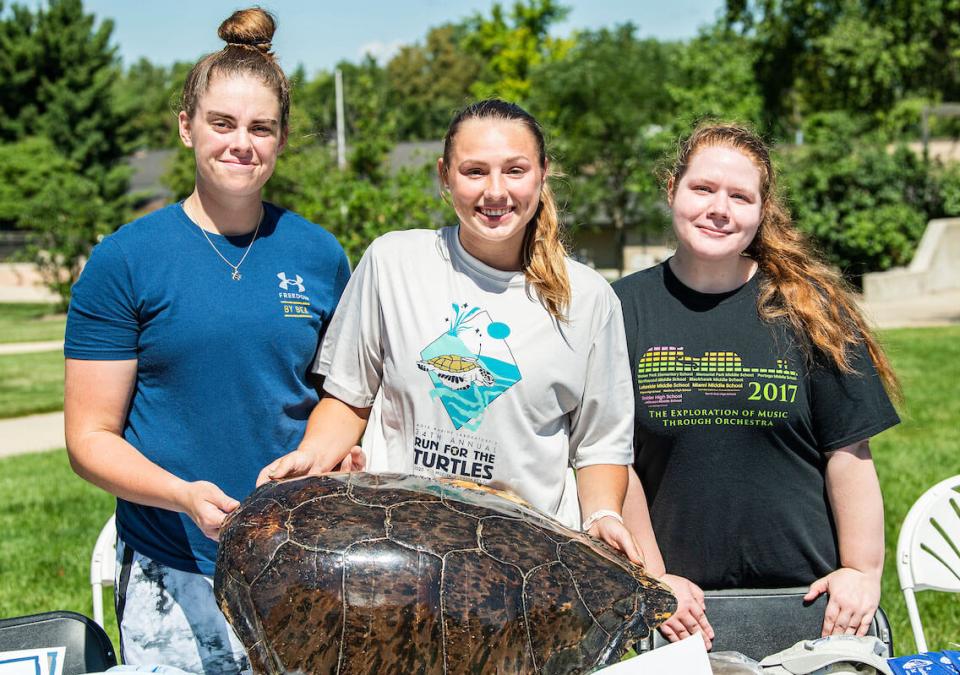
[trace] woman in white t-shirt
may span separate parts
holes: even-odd
[[[608,283],[594,271],[569,259],[561,240],[558,213],[547,181],[549,167],[542,130],[534,118],[518,106],[496,99],[470,104],[453,119],[445,138],[444,155],[438,162],[439,177],[460,223],[440,230],[411,230],[386,234],[371,245],[352,276],[313,369],[325,378],[325,395],[312,414],[301,447],[265,468],[259,481],[333,470],[363,437],[364,453],[353,452],[355,461],[369,455],[371,469],[434,477],[462,478],[514,492],[544,512],[600,538],[638,562],[641,557],[620,516],[632,454],[632,394],[620,306]]]

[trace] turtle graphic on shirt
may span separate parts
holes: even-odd
[[[435,373],[442,382],[452,389],[457,390],[465,390],[475,383],[479,386],[491,386],[495,383],[495,379],[491,372],[481,365],[477,358],[461,356],[454,354],[444,354],[425,360],[418,361],[417,366],[422,370]]]
[[[430,381],[429,397],[443,406],[455,430],[477,431],[483,422],[488,406],[520,381],[521,373],[507,339],[512,335],[510,325],[493,319],[486,309],[463,302],[451,303],[452,313],[438,322],[442,331],[419,351],[415,358],[411,359]]]

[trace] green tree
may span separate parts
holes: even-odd
[[[621,271],[624,267],[622,256],[628,230],[639,227],[642,233],[663,227],[664,219],[653,168],[656,161],[664,152],[667,140],[662,132],[672,115],[672,99],[664,83],[674,79],[672,47],[656,41],[636,39],[634,26],[627,24],[611,29],[580,33],[574,47],[560,60],[540,67],[534,74],[531,101],[554,138],[553,149],[561,169],[569,177],[558,186],[569,201],[568,213],[574,222],[592,225],[605,218],[616,228]]]
[[[737,29],[750,38],[756,51],[755,68],[756,79],[763,98],[766,125],[783,133],[787,131],[799,105],[795,95],[795,86],[809,67],[811,43],[817,36],[825,35],[835,20],[840,3],[835,0],[819,3],[812,0],[727,0],[726,25]]]
[[[193,64],[178,62],[169,67],[155,65],[145,58],[141,58],[127,69],[114,83],[114,95],[117,109],[124,122],[119,132],[124,141],[127,152],[142,149],[174,148],[180,143],[177,131],[177,114],[179,110],[179,100],[186,77]]]
[[[477,13],[464,23],[466,30],[462,44],[463,49],[481,59],[483,66],[478,79],[471,88],[471,93],[478,98],[497,96],[512,101],[525,101],[531,89],[531,74],[536,67],[562,57],[572,44],[572,40],[552,38],[549,34],[550,28],[565,18],[570,10],[555,0],[516,0],[508,14],[500,3],[494,3],[489,18]]]
[[[10,16],[0,20],[0,87],[5,92],[0,101],[2,116],[0,131],[6,141],[37,135],[47,136],[61,153],[74,162],[84,174],[100,183],[104,191],[114,197],[125,190],[124,182],[111,172],[123,160],[124,150],[118,132],[124,121],[115,108],[112,86],[119,73],[114,47],[109,43],[114,24],[108,19],[95,26],[95,16],[85,14],[80,0],[48,0],[48,7],[31,12],[23,6],[14,5]]]
[[[358,66],[341,66],[344,82],[344,94],[351,168],[359,176],[375,181],[383,179],[387,155],[396,139],[396,112],[388,105],[387,98],[386,73],[369,54]]]
[[[382,172],[373,178],[359,173],[354,166],[338,170],[333,152],[327,147],[315,146],[307,150],[289,154],[280,161],[276,174],[267,186],[267,197],[317,223],[335,235],[355,265],[372,240],[389,231],[414,228],[434,228],[439,222],[440,201],[437,197],[431,167],[401,170],[395,173]]]
[[[390,172],[387,161],[395,133],[395,116],[385,99],[384,72],[372,58],[366,58],[360,65],[342,64],[347,125],[348,165],[343,171],[337,167],[333,140],[334,106],[333,76],[321,72],[314,80],[303,85],[308,102],[303,108],[293,107],[288,144],[266,189],[266,197],[321,225],[336,236],[354,264],[374,238],[390,230],[437,226],[439,205],[431,167]]]
[[[388,89],[385,70],[378,65],[375,59],[368,55],[359,63],[340,62],[337,67],[342,73],[344,96],[345,133],[352,160],[361,172],[378,172],[396,136],[396,113],[387,102]],[[299,111],[305,114],[297,125],[291,124],[291,138],[303,137],[307,142],[334,143],[336,136],[335,82],[333,72],[321,71],[311,80],[298,87],[292,108],[295,114]]]
[[[114,25],[108,18],[97,26],[93,15],[85,14],[80,0],[49,0],[47,9],[37,9],[31,38],[37,46],[36,80],[30,84],[33,89],[31,97],[37,104],[36,117],[22,122],[26,135],[41,134],[50,138],[63,154],[76,163],[81,171],[93,178],[107,179],[107,174],[123,159],[125,153],[117,133],[124,120],[117,112],[113,98],[113,83],[120,73],[114,48],[109,42]]]
[[[103,198],[97,184],[80,173],[76,164],[57,152],[51,141],[44,137],[29,137],[17,142],[0,145],[5,160],[0,166],[0,223],[27,229],[30,233],[23,257],[37,264],[44,283],[61,298],[61,309],[66,309],[71,287],[76,280],[93,243],[112,229],[109,218],[114,212]]]
[[[35,126],[41,112],[40,89],[41,44],[34,37],[36,26],[36,17],[27,7],[14,4],[5,17],[3,0],[0,0],[0,86],[4,94],[0,97],[0,140],[9,142],[35,133]]]
[[[193,150],[180,144],[171,158],[161,179],[161,183],[167,187],[173,195],[174,200],[179,201],[184,199],[192,193],[196,180],[196,168]]]
[[[47,5],[33,11],[15,4],[9,14],[0,14],[0,87],[5,93],[0,99],[0,140],[9,143],[25,142],[16,152],[33,156],[37,165],[54,173],[53,182],[34,194],[28,183],[17,183],[25,192],[17,213],[7,213],[5,222],[28,227],[30,235],[25,255],[46,270],[59,264],[61,271],[54,286],[66,301],[69,296],[69,281],[96,240],[95,233],[124,222],[129,171],[124,162],[123,128],[126,121],[115,105],[113,84],[120,72],[110,39],[113,25],[108,19],[97,24],[95,17],[85,13],[80,0],[48,0]]]
[[[64,312],[69,302],[71,288],[78,278],[89,252],[98,239],[112,230],[115,224],[110,221],[115,209],[103,199],[97,184],[78,173],[62,175],[59,181],[48,183],[28,206],[23,217],[24,224],[31,232],[24,254],[25,258],[37,264],[44,283],[60,297],[59,307]]]
[[[960,216],[960,164],[952,163],[943,167],[939,167],[939,174],[938,178],[941,190],[941,195],[943,199],[943,211],[941,215],[948,217],[956,217]]]
[[[869,114],[890,108],[901,94],[904,84],[901,79],[905,69],[904,54],[894,42],[894,35],[887,27],[873,23],[867,16],[851,11],[841,14],[825,34],[814,38],[811,42],[802,77],[797,83],[798,94],[807,110],[843,110]]]
[[[748,39],[720,26],[713,26],[703,31],[690,41],[676,45],[673,52],[674,67],[671,79],[665,80],[665,87],[672,101],[670,108],[675,111],[671,125],[680,133],[688,132],[695,121],[706,117],[748,123],[761,128],[763,120],[763,99],[754,76],[755,54]]]
[[[756,51],[756,75],[763,97],[767,123],[782,130],[799,125],[801,118],[819,111],[842,110],[867,116],[873,126],[882,126],[899,101],[907,96],[938,100],[956,100],[960,93],[960,68],[956,59],[960,49],[960,4],[954,0],[940,0],[859,2],[852,0],[727,0],[726,24],[750,38]]]
[[[807,144],[779,151],[781,172],[798,226],[812,236],[831,262],[839,267],[855,283],[866,273],[909,263],[929,218],[943,214],[943,202],[940,188],[928,165],[914,153],[902,146],[891,153],[881,138],[862,134],[862,122],[840,112],[814,115],[806,125]]]
[[[60,180],[66,175],[75,172],[76,167],[72,162],[58,152],[51,141],[44,136],[25,138],[15,142],[0,145],[0,150],[4,159],[0,166],[0,229],[12,229],[26,226],[24,205],[33,201],[46,185]]]
[[[387,102],[397,115],[397,136],[399,140],[434,140],[442,137],[455,110],[464,106],[471,97],[470,91],[483,65],[480,58],[460,47],[465,38],[466,30],[463,25],[445,24],[429,30],[424,44],[409,45],[402,47],[386,66],[388,92]]]

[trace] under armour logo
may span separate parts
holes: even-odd
[[[298,292],[302,293],[306,290],[303,284],[303,278],[299,275],[295,275],[295,279],[288,279],[285,274],[282,272],[276,275],[280,281],[279,286],[288,291],[291,284],[297,287]]]

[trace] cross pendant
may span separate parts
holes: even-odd
[[[238,270],[235,269],[232,274],[231,276],[232,280],[237,281],[241,280],[241,275]]]

